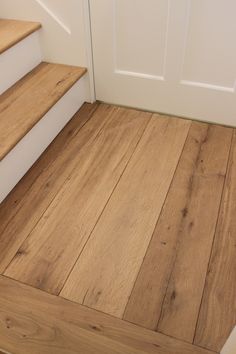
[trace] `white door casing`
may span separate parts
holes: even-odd
[[[236,96],[235,92],[236,68],[236,23],[235,19],[236,9],[236,2],[231,0],[101,0],[90,0],[96,95],[97,99],[116,104],[124,105],[181,116],[236,126]]]

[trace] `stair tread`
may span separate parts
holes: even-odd
[[[0,54],[2,53],[29,35],[37,30],[41,27],[41,24],[37,22],[23,21],[16,20],[0,19]]]
[[[0,96],[0,162],[16,145],[51,108],[86,72],[85,68],[71,66],[59,64],[52,64],[43,62],[13,86]]]

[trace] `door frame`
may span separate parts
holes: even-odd
[[[87,67],[89,76],[90,92],[91,103],[95,102],[96,100],[95,80],[94,71],[93,49],[92,42],[91,20],[90,11],[90,0],[83,0],[84,23],[85,29],[85,41],[86,45],[87,63]]]

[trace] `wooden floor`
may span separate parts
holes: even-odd
[[[66,127],[2,204],[0,211],[0,349],[16,354],[105,353],[209,354],[220,351],[236,322],[236,153],[236,131],[230,128],[110,106],[103,104],[86,104]]]

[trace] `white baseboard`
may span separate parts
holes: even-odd
[[[36,31],[13,46],[4,52],[0,56],[0,71],[1,75],[0,86],[0,95],[9,88],[39,64],[42,60],[42,56],[41,52],[39,39],[39,35],[38,31]]]
[[[221,352],[221,354],[236,354],[236,327],[235,327],[232,332],[226,343]]]
[[[9,193],[29,169],[58,134],[77,111],[87,99],[88,91],[88,77],[86,73],[52,108],[48,112],[31,130],[9,153],[0,163],[0,204]]]

